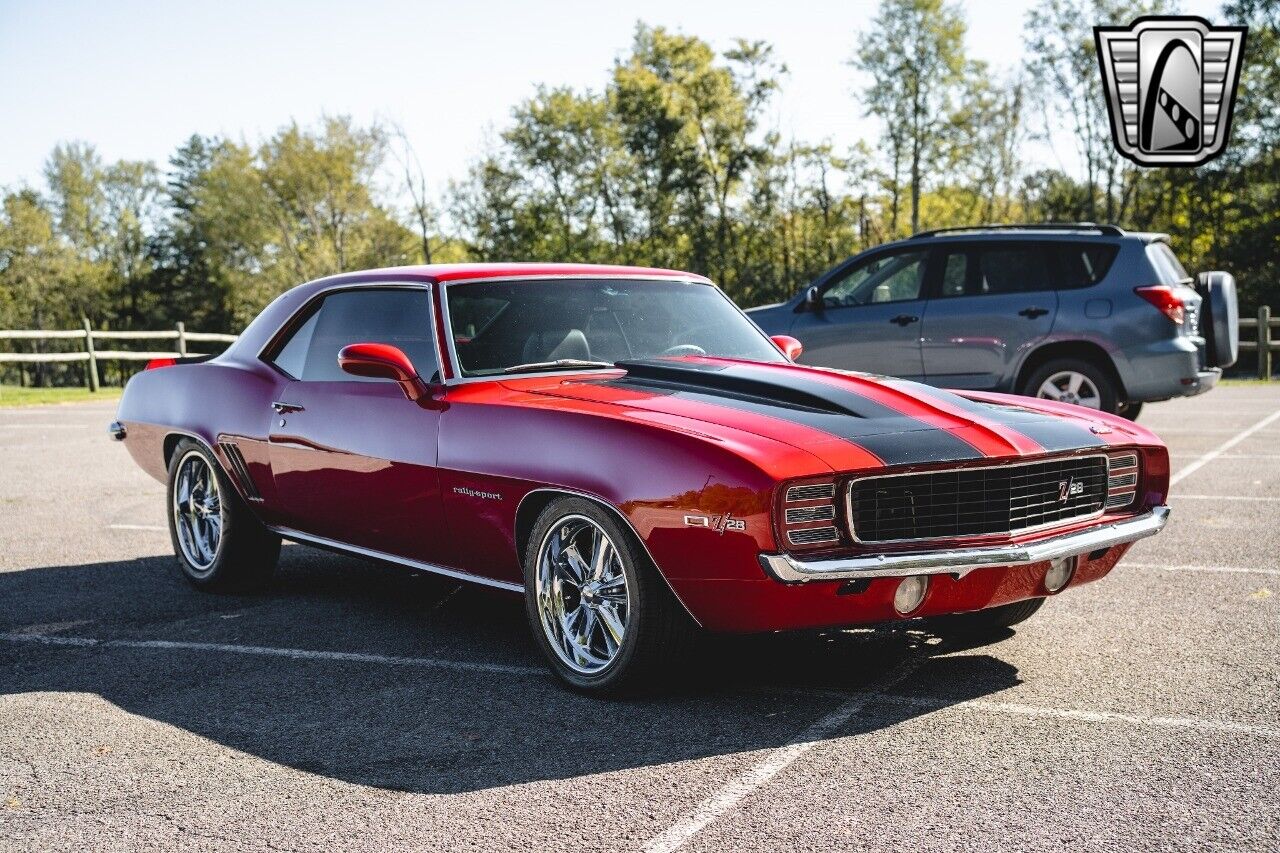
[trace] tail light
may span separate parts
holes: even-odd
[[[1140,471],[1137,452],[1132,450],[1108,453],[1108,487],[1105,508],[1109,510],[1124,509],[1135,502]]]
[[[808,549],[833,546],[841,540],[836,524],[835,484],[831,480],[797,482],[789,485],[783,490],[780,511],[781,540],[784,546],[793,549]]]
[[[1135,288],[1135,293],[1155,307],[1168,317],[1174,323],[1180,325],[1184,323],[1185,317],[1185,308],[1182,300],[1171,286],[1165,285],[1153,285]]]
[[[173,358],[156,358],[148,361],[144,369],[149,370],[172,366],[173,366],[178,362]]]

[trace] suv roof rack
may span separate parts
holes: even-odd
[[[1088,222],[1079,222],[1075,223],[1033,223],[1011,224],[993,224],[951,227],[927,230],[913,234],[910,239],[925,238],[948,233],[1013,230],[1052,231],[1096,231],[1107,236],[1122,236],[1126,233],[1117,226],[1109,224],[1100,224]]]

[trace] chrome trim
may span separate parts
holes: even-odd
[[[695,275],[679,276],[633,274],[568,274],[564,275],[537,275],[472,278],[461,278],[449,281],[438,281],[443,325],[448,340],[442,343],[447,347],[451,367],[457,374],[444,382],[448,386],[479,382],[554,376],[570,377],[584,375],[597,375],[608,372],[604,369],[581,371],[564,370],[464,377],[457,355],[449,308],[448,289],[452,286],[463,286],[471,284],[523,281],[600,280],[673,282],[708,286],[720,292],[722,296],[784,359],[786,364],[793,364],[773,341],[724,291],[711,281]],[[621,372],[625,368],[615,368]]]
[[[1099,549],[1136,541],[1159,533],[1167,522],[1170,511],[1169,506],[1158,506],[1143,514],[1101,526],[1028,543],[893,554],[880,554],[806,561],[797,559],[787,554],[762,554],[759,558],[761,565],[769,575],[784,583],[907,576],[925,574],[951,574],[961,577],[974,570],[983,568],[1025,566],[1058,558],[1083,554]]]
[[[921,476],[950,472],[1002,469],[1014,467],[1022,467],[1050,462],[1102,458],[1108,468],[1103,480],[1109,479],[1110,463],[1107,454],[1091,453],[1078,456],[1072,455],[1044,457],[1024,462],[942,468],[915,472],[895,473],[881,473],[854,478],[848,481],[844,492],[846,507],[845,519],[852,542],[871,546],[962,539],[986,539],[1028,534],[1098,518],[1105,514],[1106,491],[1105,486],[1102,505],[1096,512],[1024,528],[984,534],[905,538],[901,539],[864,541],[858,537],[854,523],[852,491],[855,484],[868,480],[892,477]]]
[[[834,504],[818,504],[813,506],[786,508],[785,513],[785,525],[789,526],[824,521],[835,521],[835,509]]]
[[[830,542],[837,542],[839,538],[834,526],[827,527],[805,528],[788,532],[788,542],[793,545],[812,545]]]
[[[785,500],[788,503],[815,500],[834,500],[835,494],[835,482],[829,483],[808,484],[791,486],[787,489]],[[809,494],[806,490],[812,491],[817,490],[817,494]]]
[[[411,559],[322,537],[305,534],[289,528],[269,526],[269,529],[284,538],[305,544],[316,545],[373,559],[401,565],[434,573],[459,580],[471,582],[513,592],[524,593],[524,585],[489,578],[421,561]]]

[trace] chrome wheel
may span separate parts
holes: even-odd
[[[631,610],[631,596],[619,551],[608,535],[597,523],[581,514],[560,518],[546,534],[538,550],[536,566],[536,602],[541,625],[552,648],[563,663],[578,673],[593,674],[605,669],[616,657],[627,637],[628,616]]]
[[[1052,374],[1041,384],[1036,393],[1037,397],[1078,405],[1097,410],[1102,409],[1102,399],[1099,390],[1094,382],[1083,374],[1075,371],[1065,370]]]
[[[195,575],[207,574],[212,568],[221,547],[224,522],[223,508],[217,478],[206,458],[199,451],[191,450],[181,460],[176,470],[172,501],[172,509],[177,541],[183,557]]]

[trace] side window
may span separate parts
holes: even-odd
[[[965,294],[968,280],[969,260],[969,253],[965,250],[953,250],[946,254],[942,266],[942,277],[940,289],[940,295],[944,297],[961,296]]]
[[[372,378],[353,376],[342,371],[337,362],[338,353],[347,344],[362,342],[383,343],[398,347],[407,355],[421,376],[430,380],[438,369],[432,326],[430,297],[427,291],[418,289],[362,289],[336,293],[326,297],[320,307],[295,333],[275,357],[274,363],[291,376],[304,381],[384,381]]]
[[[313,310],[310,317],[300,326],[293,333],[285,344],[278,352],[272,362],[291,377],[298,380],[302,377],[307,355],[315,328],[319,312]]]
[[[830,308],[915,300],[921,297],[923,277],[927,251],[913,251],[880,256],[858,265],[843,278],[826,289],[823,295],[824,304]]]
[[[1013,245],[997,245],[990,247],[976,247],[977,275],[973,285],[973,293],[977,295],[1004,294],[1049,290],[1053,289],[1047,255],[1047,245],[1027,242]]]
[[[1089,287],[1098,283],[1105,277],[1118,253],[1118,246],[1099,243],[1064,243],[1057,246],[1059,275],[1059,289],[1075,289]]]

